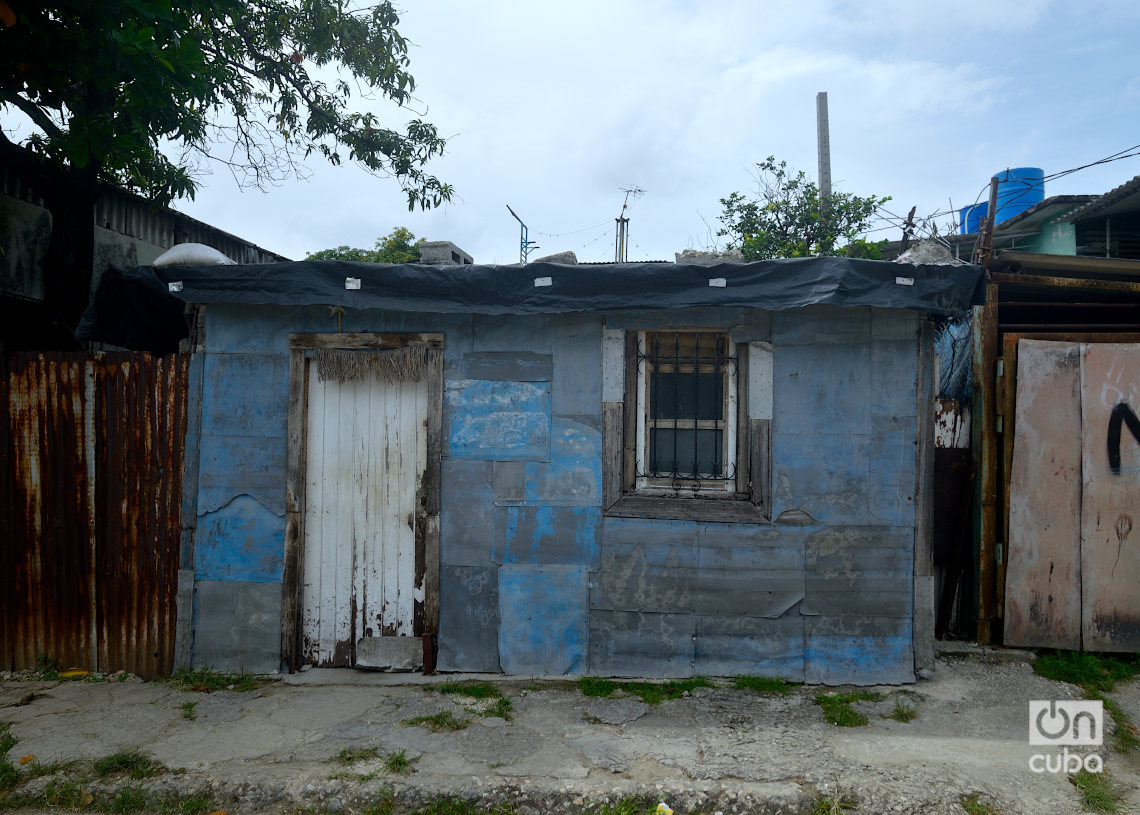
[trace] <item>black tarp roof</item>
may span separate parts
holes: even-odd
[[[252,265],[139,267],[127,270],[112,267],[103,275],[93,303],[79,328],[79,338],[141,350],[169,352],[186,333],[183,304],[323,305],[418,312],[502,315],[725,306],[784,310],[819,304],[911,309],[942,316],[958,315],[974,304],[984,270],[979,266],[919,265],[834,257],[821,257],[710,265],[659,263],[482,265],[440,266],[416,264],[375,264],[335,261],[302,261]],[[345,287],[348,277],[360,281],[359,289]]]

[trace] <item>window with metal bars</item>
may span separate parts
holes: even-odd
[[[643,492],[662,492],[667,494],[728,493],[736,492],[737,408],[738,360],[727,332],[709,331],[650,331],[637,334],[637,412],[636,488]]]

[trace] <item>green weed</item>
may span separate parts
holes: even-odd
[[[141,787],[127,785],[119,788],[116,793],[102,808],[110,815],[121,815],[140,811],[146,807],[146,796]]]
[[[593,808],[592,815],[648,815],[655,811],[656,805],[645,798],[636,796],[626,796],[611,804],[603,804],[602,806]]]
[[[333,759],[342,764],[350,764],[359,761],[368,760],[377,757],[380,748],[374,746],[364,748],[344,747]]]
[[[786,680],[782,678],[743,675],[733,678],[733,688],[744,690],[751,690],[764,694],[777,694],[784,695],[790,693],[792,689],[802,684],[801,682]]]
[[[826,719],[833,724],[846,727],[864,726],[869,723],[866,717],[851,706],[854,701],[878,701],[882,699],[882,694],[869,691],[855,691],[844,694],[816,694],[815,701],[822,709]]]
[[[45,654],[41,653],[37,659],[37,664],[39,668],[39,678],[45,680],[57,680],[59,677],[58,660]]]
[[[894,710],[890,714],[886,714],[886,718],[890,718],[903,723],[908,723],[914,719],[917,715],[917,709],[901,699],[896,699]]]
[[[584,677],[579,680],[579,688],[585,696],[607,697],[615,691],[620,690],[627,694],[637,696],[650,705],[657,705],[664,701],[679,698],[699,687],[716,687],[715,683],[704,677],[697,677],[660,683],[644,682],[620,682],[592,677]]]
[[[156,812],[160,815],[204,815],[216,809],[213,794],[207,789],[202,789],[198,791],[185,796],[174,793],[167,794],[157,801]]]
[[[56,774],[73,768],[78,762],[74,760],[60,760],[49,762],[41,762],[37,760],[33,760],[25,767],[24,771],[25,779],[32,779]]]
[[[198,703],[193,701],[189,702],[186,702],[181,705],[182,714],[182,718],[189,720],[195,720],[197,716],[195,709]]]
[[[442,711],[436,714],[420,716],[406,720],[405,725],[421,727],[435,732],[448,731],[455,731],[463,729],[470,725],[470,720],[457,717],[449,711]]]
[[[1113,690],[1117,682],[1129,680],[1140,674],[1140,659],[1135,656],[1115,656],[1085,652],[1047,651],[1040,654],[1033,664],[1034,671],[1043,677],[1076,685],[1088,690],[1107,692]]]
[[[410,772],[412,760],[408,759],[405,750],[399,750],[399,751],[391,753],[384,759],[384,766],[387,771],[394,774],[405,774]]]
[[[1083,808],[1087,811],[1097,813],[1114,813],[1118,811],[1119,797],[1113,789],[1107,772],[1091,773],[1083,769],[1069,777],[1070,782],[1075,786],[1081,796]]]
[[[0,792],[13,788],[19,784],[21,775],[7,754],[13,748],[17,742],[16,738],[10,734],[10,723],[0,723]]]
[[[456,694],[475,699],[484,699],[501,697],[501,693],[495,686],[488,682],[447,682],[437,687],[438,692],[442,694]]]
[[[960,798],[959,803],[968,815],[1001,815],[1000,811],[980,800],[980,794],[975,792]]]
[[[53,779],[49,781],[43,792],[34,799],[38,805],[56,807],[67,809],[79,809],[93,803],[91,794],[82,789],[78,782],[74,779],[66,779]]]
[[[389,815],[393,812],[394,800],[394,795],[391,789],[385,787],[381,789],[377,798],[362,810],[362,815]]]
[[[152,777],[165,772],[166,768],[160,763],[136,749],[118,752],[94,761],[91,768],[98,777],[105,777],[118,773],[124,773],[129,777],[136,780]]]
[[[206,668],[194,671],[181,670],[159,681],[184,691],[209,692],[221,690],[230,690],[246,692],[258,689],[268,682],[265,678],[252,674],[241,672],[218,672]]]

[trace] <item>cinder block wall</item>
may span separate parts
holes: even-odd
[[[428,331],[445,333],[445,437],[442,482],[439,667],[444,670],[656,676],[766,674],[826,683],[912,682],[916,432],[919,322],[914,312],[816,307],[776,313],[742,309],[509,317],[351,312],[344,315],[343,331]],[[669,327],[728,327],[743,341],[770,341],[773,346],[773,523],[752,525],[603,517],[601,506],[602,329]],[[208,308],[197,519],[193,558],[196,579],[194,663],[261,671],[279,667],[281,553],[283,548],[288,333],[337,330],[324,308]]]

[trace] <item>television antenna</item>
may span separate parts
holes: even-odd
[[[625,215],[631,196],[635,199],[643,196],[647,191],[635,185],[629,188],[621,188],[625,195],[621,212],[615,220],[616,224],[615,233],[615,262],[623,262],[628,261],[629,235],[628,226],[629,219]]]
[[[509,205],[507,207],[511,214],[520,224],[520,263],[526,263],[530,252],[534,249],[539,247],[537,243],[529,241],[528,236],[528,227]]]

